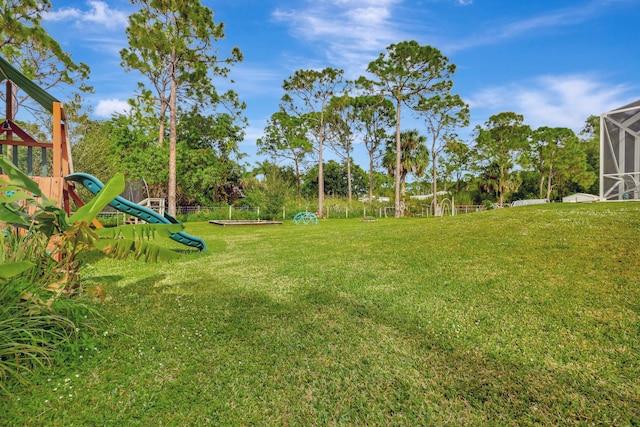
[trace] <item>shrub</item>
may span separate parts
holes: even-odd
[[[61,275],[57,263],[46,254],[47,241],[42,234],[34,233],[19,234],[9,232],[5,229],[0,235],[0,258],[2,269],[0,276],[0,389],[10,378],[23,379],[23,373],[30,371],[35,366],[40,366],[50,362],[52,354],[70,341],[80,330],[92,329],[92,323],[98,319],[97,313],[79,298],[63,298],[48,286],[59,282]]]
[[[124,179],[121,174],[112,179],[95,198],[77,210],[71,217],[44,196],[37,184],[6,160],[0,157],[0,166],[8,176],[9,180],[0,180],[0,388],[11,378],[21,379],[23,372],[49,361],[53,352],[62,348],[80,331],[87,337],[86,328],[92,329],[92,322],[98,318],[97,312],[85,303],[87,294],[81,284],[80,273],[85,255],[95,249],[115,258],[123,258],[132,252],[136,258],[148,260],[166,259],[178,256],[174,252],[146,243],[139,238],[152,238],[158,230],[167,234],[181,230],[180,224],[154,226],[148,225],[94,230],[88,225],[112,199],[124,189]]]

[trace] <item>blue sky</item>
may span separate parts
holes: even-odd
[[[470,105],[472,124],[459,134],[470,141],[472,128],[503,110],[524,114],[525,122],[535,128],[541,126],[561,126],[581,130],[588,115],[597,115],[640,98],[640,33],[637,28],[640,9],[640,0],[312,0],[202,0],[203,4],[213,9],[215,20],[225,22],[226,38],[216,44],[221,58],[234,46],[240,47],[246,60],[232,69],[233,88],[247,104],[246,114],[250,123],[240,150],[249,156],[244,160],[252,164],[258,160],[255,143],[271,114],[277,110],[282,93],[281,82],[299,69],[332,67],[344,69],[347,78],[355,78],[366,73],[366,68],[389,44],[411,39],[437,47],[457,66],[453,89]],[[126,73],[120,65],[119,51],[127,45],[125,30],[128,15],[136,10],[129,0],[52,0],[54,10],[44,17],[44,26],[78,62],[85,62],[92,68],[90,83],[95,89],[95,94],[85,96],[96,118],[107,118],[115,111],[120,111],[142,77],[135,72]],[[421,122],[407,113],[402,128],[421,128]],[[357,145],[354,157],[357,163],[366,168],[365,150]],[[52,93],[64,100],[65,93]],[[219,81],[219,87],[227,87],[227,82]]]

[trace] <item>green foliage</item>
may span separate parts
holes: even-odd
[[[586,121],[583,129],[580,133],[581,138],[580,142],[586,155],[586,171],[598,176],[600,171],[600,116],[590,116]],[[567,194],[578,191],[596,195],[599,194],[599,179],[596,179],[591,186],[587,187],[582,186],[578,188],[572,187],[568,189]]]
[[[540,191],[541,174],[537,171],[530,171],[525,170],[521,171],[518,171],[517,174],[521,183],[518,189],[512,193],[511,197],[512,201],[519,200],[536,199],[540,198],[539,190]]]
[[[382,93],[396,101],[412,106],[424,96],[430,93],[437,92],[441,86],[448,86],[450,83],[449,79],[455,71],[455,65],[449,63],[448,59],[436,47],[419,45],[416,41],[411,40],[389,45],[384,53],[380,53],[379,57],[368,65],[367,70],[379,79],[370,83],[381,89]]]
[[[307,135],[308,131],[307,125],[302,118],[290,115],[283,111],[279,111],[272,115],[265,129],[265,137],[257,139],[256,143],[259,148],[258,154],[265,154],[270,156],[272,160],[282,159],[289,160],[293,162],[296,175],[297,196],[301,197],[301,173],[300,168],[305,159],[313,150],[313,146]]]
[[[115,131],[112,127],[109,121],[104,121],[92,120],[87,117],[78,117],[77,112],[73,117],[73,129],[76,135],[70,135],[70,139],[75,142],[72,148],[74,166],[75,170],[90,174],[105,182],[117,172],[125,172],[119,169],[122,161],[125,161],[125,149],[120,150],[121,156],[117,157],[112,154],[111,139],[111,132]],[[68,116],[71,115],[68,111],[71,107],[65,103],[65,111]]]
[[[470,170],[473,160],[473,152],[467,144],[455,137],[451,137],[446,141],[444,149],[445,158],[444,159],[444,168],[451,173],[455,178],[456,191],[460,192],[462,188],[463,178],[465,172]]]
[[[137,244],[133,241],[137,237],[154,238],[156,231],[163,231],[166,236],[183,228],[181,224],[163,225],[146,225],[138,230],[137,236],[135,226],[129,226],[132,234],[127,234],[126,227],[108,231],[95,231],[89,225],[98,214],[117,196],[124,190],[124,177],[120,173],[111,179],[95,197],[68,218],[66,212],[44,197],[38,185],[4,158],[0,158],[0,166],[10,179],[5,182],[0,182],[3,186],[4,194],[0,200],[0,219],[8,225],[7,234],[14,232],[10,227],[41,233],[48,241],[46,250],[51,257],[59,260],[62,277],[56,284],[56,292],[70,294],[78,287],[77,278],[82,261],[77,257],[82,253],[93,250],[97,247],[102,248],[107,255],[114,254],[121,258],[127,254],[122,248],[127,247],[132,248],[136,258],[143,257],[157,259],[159,255],[173,256],[150,245]],[[18,201],[34,210],[31,214]],[[104,240],[98,243],[101,233]],[[40,197],[42,201],[37,201],[34,197]]]
[[[498,195],[500,205],[505,202],[505,196],[517,189],[519,182],[510,173],[515,164],[517,155],[525,149],[531,130],[529,126],[524,124],[524,119],[522,115],[511,112],[503,112],[490,117],[483,127],[477,125],[476,149],[481,169],[485,178],[483,178],[484,186],[491,191],[495,191]]]
[[[400,193],[403,198],[406,193],[406,176],[411,173],[418,179],[424,174],[429,164],[429,152],[426,146],[426,137],[420,134],[416,129],[402,132],[400,136],[400,179],[401,189]],[[384,167],[386,168],[390,175],[395,177],[397,168],[397,160],[396,143],[395,139],[387,139],[386,151],[382,161]]]
[[[0,4],[0,53],[27,77],[43,87],[51,88],[61,84],[76,85],[83,91],[92,91],[91,87],[80,83],[89,78],[90,69],[87,64],[74,62],[69,54],[65,53],[59,43],[50,36],[42,26],[42,14],[52,9],[51,0],[2,0]]]
[[[168,147],[159,145],[153,136],[158,127],[139,117],[138,110],[134,109],[129,115],[119,115],[105,123],[109,137],[109,151],[103,155],[114,165],[116,170],[122,173],[130,180],[139,180],[144,178],[150,189],[151,197],[158,197],[166,192],[166,186],[168,179],[168,174],[166,166],[168,162]]]
[[[566,188],[568,183],[572,182],[583,188],[589,188],[596,179],[596,174],[587,170],[586,153],[573,131],[567,128],[557,128],[541,127],[532,132],[529,147],[523,151],[522,157],[524,158],[523,164],[529,165],[539,172],[541,176],[539,188],[539,197],[551,200],[554,194],[562,196],[567,194],[558,193],[558,187]]]
[[[434,94],[429,97],[425,97],[420,100],[416,109],[425,121],[428,135],[430,139],[429,147],[431,156],[432,184],[432,193],[434,196],[434,204],[437,203],[438,181],[438,159],[440,155],[446,148],[448,141],[456,137],[456,128],[462,126],[466,126],[469,124],[470,116],[469,106],[465,103],[459,95],[449,93],[453,85],[451,81],[451,85],[444,85],[440,87],[440,92]]]
[[[203,115],[195,108],[189,111],[181,113],[178,134],[179,143],[177,149],[177,180],[181,205],[208,205],[212,203],[223,202],[231,203],[239,197],[240,175],[240,166],[232,157],[239,158],[238,145],[245,135],[242,128],[234,123],[233,117],[229,114]]]
[[[59,297],[57,284],[62,274],[58,264],[46,254],[48,238],[43,234],[35,232],[23,233],[10,232],[5,223],[4,230],[0,230],[0,389],[4,391],[11,380],[25,381],[24,375],[36,367],[50,363],[52,355],[69,343],[72,338],[76,339],[78,330],[90,331],[97,319],[96,313],[79,298],[69,299]],[[0,204],[5,202],[0,195]]]
[[[50,360],[52,352],[71,344],[71,338],[77,338],[76,333],[83,331],[82,339],[90,339],[92,323],[97,314],[82,301],[86,294],[79,274],[90,251],[101,250],[108,256],[124,258],[131,253],[137,258],[153,261],[175,258],[177,253],[139,240],[142,234],[145,239],[153,238],[157,232],[170,233],[180,231],[183,227],[177,223],[167,226],[145,226],[137,229],[125,228],[95,231],[89,225],[99,212],[124,189],[124,177],[119,174],[106,184],[100,193],[68,218],[66,212],[44,197],[38,185],[4,158],[0,158],[0,167],[9,179],[0,181],[0,385],[3,389],[11,379],[21,380],[23,373]]]
[[[215,89],[211,82],[211,75],[226,77],[230,71],[228,66],[242,60],[243,56],[238,48],[232,49],[230,57],[223,59],[218,58],[211,46],[212,42],[224,37],[224,23],[214,23],[213,11],[199,2],[161,2],[153,0],[135,0],[141,9],[129,17],[129,25],[126,30],[130,46],[120,52],[125,67],[138,70],[152,81],[162,81],[161,77],[176,78],[181,86],[188,86],[191,94],[200,96],[215,94]],[[163,92],[169,88],[163,87]],[[214,99],[220,99],[217,94]]]
[[[13,379],[24,380],[24,373],[29,372],[34,366],[42,366],[50,361],[51,354],[58,347],[69,340],[77,326],[68,318],[57,313],[40,300],[33,301],[35,297],[33,284],[26,284],[16,278],[3,283],[0,281],[0,390],[5,391],[7,383]],[[26,295],[30,298],[25,300]]]
[[[340,91],[343,80],[344,71],[328,67],[322,70],[297,70],[294,75],[283,81],[283,88],[285,92],[282,98],[281,109],[290,115],[304,120],[310,137],[315,141],[314,149],[317,153],[318,173],[318,205],[321,212],[325,193],[324,186],[323,153],[327,129],[327,109],[332,98]]]
[[[218,59],[217,52],[212,46],[213,42],[224,37],[224,23],[214,23],[212,9],[202,5],[200,1],[180,2],[168,2],[153,0],[134,0],[140,7],[139,11],[129,16],[129,24],[126,30],[129,47],[121,50],[122,64],[128,69],[136,69],[146,77],[157,93],[155,99],[159,113],[156,117],[158,124],[158,145],[163,145],[166,114],[169,113],[169,133],[167,195],[169,214],[176,215],[177,181],[177,158],[178,98],[182,104],[189,99],[201,104],[215,107],[222,103],[238,118],[244,106],[232,90],[220,95],[212,81],[214,77],[227,77],[230,71],[229,66],[242,60],[242,52],[235,46],[227,59]]]
[[[240,182],[241,168],[234,158],[240,158],[238,143],[243,137],[243,131],[229,114],[202,115],[196,108],[180,114],[179,144],[177,144],[179,201],[181,205],[208,205],[219,202],[232,202],[238,198]],[[139,105],[126,115],[119,115],[105,122],[96,123],[95,136],[86,137],[74,150],[81,160],[76,169],[91,173],[105,181],[115,172],[121,172],[130,180],[144,180],[149,188],[150,197],[165,197],[168,179],[167,165],[169,156],[167,144],[160,146],[154,136],[157,131],[157,123],[151,122],[141,114]]]
[[[369,175],[369,199],[373,198],[375,169],[377,161],[383,156],[383,152],[381,148],[382,143],[389,138],[389,133],[391,128],[395,122],[395,110],[393,102],[380,95],[372,94],[374,95],[367,95],[357,96],[353,102],[355,110],[356,120],[355,126],[369,155],[369,163],[368,167]],[[361,81],[356,83],[356,87],[367,92],[366,84]]]
[[[2,265],[3,268],[0,272],[0,280],[7,280],[22,273],[27,270],[33,267],[35,265],[29,261],[9,262],[4,262],[4,259]],[[0,237],[0,244],[4,245],[4,236],[3,233]],[[7,254],[3,251],[2,255],[3,257]]]
[[[175,259],[179,257],[178,253],[167,248],[151,244],[146,241],[155,239],[160,235],[168,237],[173,233],[181,231],[184,227],[180,224],[138,224],[134,225],[98,229],[94,232],[101,238],[94,245],[108,256],[117,259],[126,259],[131,253],[135,259],[141,259],[147,262],[157,262],[160,260],[168,260]]]
[[[395,193],[396,217],[401,216],[400,202],[403,184],[402,177],[401,109],[403,104],[420,111],[420,105],[427,101],[429,96],[435,94],[447,93],[451,88],[453,84],[451,80],[456,68],[437,48],[426,45],[421,45],[414,40],[389,45],[384,53],[380,53],[379,57],[368,65],[367,71],[375,76],[377,80],[369,81],[363,77],[359,79],[360,83],[365,86],[376,87],[380,94],[391,99],[396,103],[395,162]],[[427,111],[433,110],[423,105],[422,110]]]
[[[293,179],[282,172],[279,168],[275,167],[267,171],[262,182],[250,189],[245,190],[246,197],[242,200],[242,203],[252,207],[260,207],[261,218],[270,219],[275,219],[282,216],[282,210],[288,200],[292,199],[294,195],[294,189]]]
[[[327,125],[328,143],[336,155],[345,163],[347,171],[347,198],[351,201],[353,197],[352,178],[352,171],[353,161],[352,157],[354,144],[357,140],[360,120],[359,115],[358,100],[348,94],[352,83],[349,82],[342,95],[334,96],[330,101],[327,110]]]
[[[324,164],[324,183],[325,195],[333,197],[347,197],[349,188],[348,183],[348,177],[346,164],[331,160]],[[351,184],[353,195],[357,196],[366,194],[368,186],[368,182],[366,172],[357,165],[353,164],[351,168]],[[314,165],[304,176],[304,182],[302,190],[302,194],[307,197],[311,196],[318,191],[318,167]]]

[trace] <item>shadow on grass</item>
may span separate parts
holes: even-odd
[[[140,295],[148,295],[156,293],[159,289],[158,284],[159,283],[166,278],[166,274],[156,274],[143,278],[134,283],[125,287],[128,293],[134,293]]]
[[[265,396],[279,396],[293,404],[286,407],[269,406],[277,421],[279,415],[290,414],[301,424],[311,424],[325,418],[330,423],[342,419],[357,423],[392,424],[394,420],[420,420],[428,412],[454,414],[459,424],[563,424],[566,419],[590,419],[607,424],[610,402],[629,402],[627,407],[617,407],[615,413],[623,419],[631,419],[634,404],[639,402],[629,392],[617,391],[615,383],[594,381],[596,372],[573,364],[550,366],[544,360],[529,360],[516,337],[496,337],[486,331],[455,333],[450,323],[427,320],[446,319],[439,313],[415,313],[371,296],[368,300],[334,286],[300,288],[286,299],[275,299],[268,291],[236,287],[215,279],[206,284],[207,293],[188,292],[195,285],[186,281],[171,285],[157,285],[166,278],[158,273],[120,289],[118,304],[122,322],[132,332],[131,346],[134,344],[145,356],[130,354],[125,361],[141,371],[147,366],[171,366],[172,388],[181,392],[170,399],[165,395],[165,388],[154,380],[159,373],[150,372],[147,387],[160,398],[170,400],[180,398],[187,412],[197,409],[220,415],[220,419],[235,420],[238,424],[257,424],[267,421],[263,412],[239,416],[224,400],[245,409],[263,406]],[[214,388],[215,395],[224,397],[215,403],[208,397]],[[494,340],[491,345],[480,345],[480,340]],[[160,409],[153,415],[161,419]]]

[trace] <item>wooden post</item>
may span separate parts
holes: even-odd
[[[41,176],[47,176],[48,170],[47,161],[46,148],[42,148],[41,151],[41,168],[42,168],[41,172]]]
[[[13,91],[12,82],[7,79],[6,82],[6,117],[5,115],[6,120],[13,120]],[[7,139],[10,139],[9,136],[11,134],[10,130],[7,134]]]
[[[62,176],[67,176],[72,172],[70,166],[70,160],[71,156],[68,147],[66,135],[66,131],[63,124],[60,125],[61,129],[61,164]]]
[[[58,102],[53,102],[53,136],[52,140],[53,144],[53,166],[52,177],[62,177],[62,138],[61,115],[61,104]]]
[[[12,148],[13,164],[17,167],[19,167],[19,161],[18,150],[18,146],[14,145],[13,144]]]
[[[29,146],[27,148],[27,175],[31,176],[34,174],[33,171],[33,147]]]
[[[13,104],[13,85],[11,81],[7,78],[6,85],[6,114],[5,119],[8,121],[12,121],[14,117]],[[17,147],[12,145],[13,158],[13,162],[16,167],[18,163],[17,154]],[[13,132],[9,126],[6,133],[6,139],[10,142],[13,138]]]

